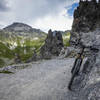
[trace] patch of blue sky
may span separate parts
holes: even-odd
[[[73,16],[74,11],[79,5],[79,3],[75,3],[73,4],[67,8],[68,10],[67,9],[67,13],[69,16]]]

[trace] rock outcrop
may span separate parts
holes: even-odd
[[[100,0],[98,2],[95,0],[87,1],[89,0],[84,1],[80,0],[79,7],[75,10],[74,15],[74,20],[72,30],[71,40],[75,41],[76,42],[78,41],[88,46],[92,46],[99,49],[99,51],[97,52],[93,51],[89,51],[90,55],[87,57],[86,61],[83,66],[83,70],[82,68],[79,74],[75,79],[73,83],[72,88],[74,90],[76,90],[76,92],[71,93],[70,91],[69,94],[69,100],[100,100]]]
[[[87,1],[89,0],[86,0],[82,1],[84,0],[80,0],[79,5],[77,8],[76,10],[75,8],[74,15],[74,19],[72,29],[72,31],[77,32],[82,32],[80,31],[85,32],[87,32],[95,30],[95,29],[100,27],[100,0],[99,1],[98,3],[96,0]]]
[[[45,41],[45,44],[42,46],[40,50],[41,58],[49,59],[53,56],[58,56],[59,55],[61,50],[63,46],[63,42],[62,35],[59,31],[57,32],[58,31],[51,32],[53,31],[49,30],[47,37]]]
[[[84,45],[92,46],[99,49],[99,51],[98,52],[94,51],[89,51],[90,55],[88,57],[87,55],[86,61],[84,58],[84,65],[83,65],[81,70],[79,74],[75,79],[72,86],[72,89],[76,91],[76,92],[71,93],[70,91],[68,95],[69,99],[70,100],[99,100],[100,98],[100,86],[99,88],[100,84],[100,30],[96,30],[92,32],[86,32],[88,33],[81,32],[80,35],[81,33],[81,38],[80,42],[84,43]],[[74,99],[75,98],[77,99]]]

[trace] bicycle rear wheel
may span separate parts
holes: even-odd
[[[71,90],[71,87],[75,77],[75,72],[72,76],[70,81],[68,85],[68,89]]]
[[[74,79],[78,73],[79,72],[82,61],[81,59],[78,59],[76,63],[75,67],[73,71],[71,79],[68,85],[68,89],[71,90],[72,82],[73,84]]]

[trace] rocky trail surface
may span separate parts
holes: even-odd
[[[67,94],[68,90],[67,87],[69,80],[71,76],[70,72],[72,64],[73,64],[74,60],[75,59],[57,59],[59,58],[45,61],[41,61],[35,64],[35,63],[30,65],[30,66],[24,69],[20,70],[19,70],[14,74],[0,74],[0,100],[67,100]]]

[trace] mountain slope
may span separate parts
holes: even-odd
[[[37,37],[35,36],[39,37],[43,37],[47,34],[39,29],[32,28],[32,27],[26,24],[22,23],[20,23],[16,22],[4,28],[3,29],[4,32],[8,32],[11,33],[18,35],[27,36]]]
[[[36,49],[36,52],[39,52],[39,48],[44,44],[45,39],[47,35],[47,34],[39,29],[32,28],[32,27],[26,24],[22,23],[14,23],[6,27],[1,30],[0,31],[0,60],[4,59],[6,58],[10,60],[15,58],[15,55],[14,54],[16,53],[21,56],[22,61],[26,61],[27,59],[33,55],[33,50]],[[10,53],[7,52],[9,51]]]

